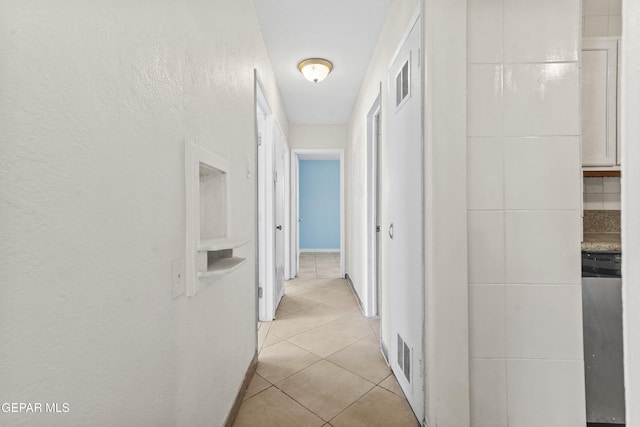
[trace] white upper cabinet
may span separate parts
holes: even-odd
[[[583,39],[581,70],[582,159],[583,167],[610,167],[619,165],[619,160],[617,144],[617,107],[618,41],[614,39]]]

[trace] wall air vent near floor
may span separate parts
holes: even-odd
[[[407,345],[399,334],[397,334],[397,361],[398,365],[403,371],[408,382],[411,383],[410,377],[411,357],[411,351]]]

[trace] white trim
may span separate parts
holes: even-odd
[[[626,426],[640,425],[640,346],[640,289],[638,285],[640,278],[640,265],[637,261],[640,254],[640,217],[637,213],[640,209],[640,147],[637,142],[640,138],[640,122],[637,117],[640,106],[640,29],[635,25],[640,15],[640,2],[633,0],[623,0],[623,34],[621,46],[620,112],[621,118],[621,157],[623,173],[621,177],[622,189],[622,280],[625,390],[626,398]]]
[[[299,259],[299,254],[297,250],[299,247],[299,227],[298,214],[299,206],[297,194],[298,194],[298,157],[294,155],[293,150],[290,150],[291,173],[289,177],[290,181],[290,196],[291,202],[289,207],[290,209],[291,232],[290,241],[290,251],[291,265],[290,278],[294,278],[298,275]]]
[[[367,194],[367,230],[366,234],[367,244],[367,263],[366,270],[367,274],[365,295],[362,304],[365,316],[370,317],[378,315],[378,299],[379,299],[377,283],[378,260],[377,235],[376,229],[377,223],[377,198],[379,193],[377,176],[380,172],[378,169],[378,157],[377,146],[380,142],[375,133],[377,129],[374,129],[376,115],[381,120],[382,90],[381,84],[377,95],[375,99],[372,103],[366,118],[367,158],[367,174],[366,178]]]
[[[334,249],[300,249],[299,252],[302,253],[336,253],[340,252],[340,248],[336,248]]]
[[[297,196],[299,189],[299,167],[297,167],[300,159],[307,160],[340,160],[340,256],[340,277],[344,277],[345,273],[345,227],[344,178],[344,149],[291,149],[292,162],[296,161],[295,172],[291,177]],[[299,232],[299,197],[296,197],[295,210],[292,220],[296,222],[297,226],[297,234],[295,247],[292,246],[293,251],[296,255],[300,253]]]
[[[408,24],[402,37],[399,42],[395,51],[389,63],[388,64],[387,69],[390,70],[395,62],[411,32],[413,28],[421,16],[422,2],[420,2],[416,8]]]
[[[273,159],[275,127],[275,120],[266,98],[264,89],[256,70],[255,74],[256,100],[256,113],[259,108],[265,116],[265,127],[261,145],[258,145],[257,138],[258,129],[256,123],[256,156],[257,160],[256,177],[257,198],[256,202],[257,224],[256,230],[258,239],[257,244],[256,263],[257,269],[256,296],[258,300],[258,316],[261,321],[272,321],[275,314],[275,290],[274,279],[275,271],[274,200],[272,179],[274,159]],[[263,287],[263,298],[258,297],[258,287]]]

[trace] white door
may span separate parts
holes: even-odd
[[[284,293],[285,247],[285,234],[286,230],[285,217],[285,156],[284,137],[279,129],[277,131],[274,158],[274,215],[275,248],[274,279],[274,307],[277,307]]]
[[[385,155],[388,173],[384,175],[388,186],[387,202],[388,222],[383,230],[388,248],[385,264],[385,276],[388,304],[388,322],[390,333],[390,346],[389,363],[417,418],[422,421],[424,414],[424,382],[422,370],[423,358],[423,209],[423,185],[421,105],[422,93],[420,72],[421,22],[420,17],[413,24],[389,69],[388,126]]]
[[[258,198],[258,237],[257,241],[258,249],[258,286],[259,290],[258,307],[258,318],[262,321],[269,320],[269,312],[265,290],[269,284],[267,278],[267,274],[268,255],[267,246],[269,241],[266,229],[267,223],[267,213],[266,170],[267,164],[266,160],[267,124],[267,120],[266,115],[259,103],[256,106],[257,111],[256,124],[257,128],[258,160],[257,178]]]

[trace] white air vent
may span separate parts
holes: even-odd
[[[397,361],[398,365],[403,371],[408,382],[411,383],[411,350],[404,341],[398,333],[397,336]]]
[[[396,106],[398,107],[402,104],[404,100],[408,98],[410,92],[409,59],[404,64],[399,72],[396,77]]]

